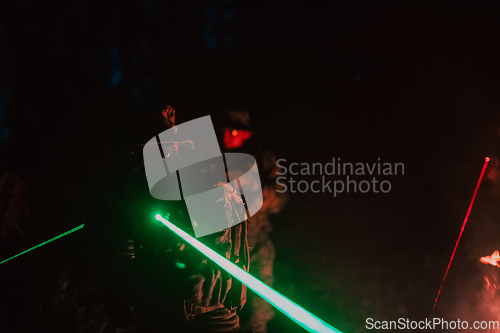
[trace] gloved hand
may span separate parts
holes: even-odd
[[[221,308],[209,312],[195,315],[194,318],[186,322],[187,324],[188,332],[211,332],[216,333],[221,332],[241,332],[239,324],[239,318],[236,312],[236,307],[232,310],[228,310],[227,308]]]

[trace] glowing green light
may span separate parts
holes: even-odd
[[[175,264],[177,268],[182,269],[184,269],[186,266],[186,264],[180,262],[176,262]]]
[[[325,333],[336,332],[341,333],[341,332],[276,291],[223,257],[162,217],[161,215],[157,214],[156,219],[161,222],[171,230],[201,252],[213,261],[264,299],[274,306],[299,325],[310,332],[320,332]]]
[[[67,235],[83,228],[84,224],[81,225],[76,227],[68,231],[48,240],[33,247],[18,254],[11,257],[0,262],[0,264],[2,264],[10,260],[20,256],[35,249],[45,245],[51,242],[61,238]]]

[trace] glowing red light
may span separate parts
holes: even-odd
[[[498,250],[497,250],[490,256],[481,257],[480,260],[481,263],[488,264],[499,267],[500,258],[500,254]]]
[[[238,130],[227,128],[224,131],[224,143],[226,148],[228,149],[232,149],[237,148],[243,145],[243,143],[251,137],[252,133],[252,132],[244,130]]]

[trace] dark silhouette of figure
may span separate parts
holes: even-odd
[[[88,222],[84,228],[86,241],[94,244],[91,250],[83,254],[86,270],[84,283],[95,285],[100,292],[108,316],[112,324],[121,332],[241,332],[238,313],[246,301],[246,287],[156,220],[154,216],[159,213],[180,228],[194,236],[185,201],[163,201],[155,199],[150,195],[143,166],[140,144],[129,156],[126,171],[109,183],[93,206],[85,215]],[[206,175],[207,182],[224,189],[220,198],[212,206],[223,211],[229,228],[197,239],[248,272],[249,259],[247,235],[247,221],[237,224],[236,215],[245,216],[244,203],[225,180]],[[175,125],[175,109],[168,107],[163,113],[165,120],[165,130]],[[171,154],[183,154],[177,144]]]

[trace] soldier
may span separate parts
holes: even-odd
[[[159,201],[150,195],[142,165],[141,146],[130,153],[127,172],[109,184],[108,188],[87,215],[92,218],[84,229],[88,238],[92,239],[93,247],[86,255],[91,278],[102,291],[107,314],[119,332],[241,332],[237,313],[244,305],[246,298],[246,290],[244,286],[202,254],[154,219],[157,213],[167,216],[172,223],[194,236],[185,201]],[[220,199],[213,203],[213,209],[222,210],[227,219],[227,229],[199,238],[199,240],[242,268],[248,270],[247,220],[240,224],[236,216],[245,216],[244,204],[226,180],[204,175],[206,183],[222,189]],[[162,153],[169,158],[181,158],[185,152],[177,141]],[[175,109],[169,106],[163,113],[165,129],[175,127]]]
[[[4,173],[0,173],[0,245],[3,245],[11,235],[15,234],[20,238],[24,238],[24,233],[19,223],[22,213],[27,213],[25,198],[26,186],[24,180],[15,172],[9,171]]]
[[[222,129],[224,146],[229,151],[235,150],[239,152],[248,153],[256,158],[259,169],[260,179],[254,179],[261,182],[263,195],[263,204],[261,208],[250,220],[248,228],[248,240],[250,248],[250,273],[268,285],[272,287],[274,279],[273,270],[275,255],[275,249],[270,236],[272,229],[269,219],[269,215],[278,213],[283,207],[287,200],[287,195],[276,191],[278,185],[275,181],[279,170],[276,164],[276,158],[274,154],[260,145],[255,133],[250,126],[250,115],[244,111],[233,111],[229,113],[229,121],[225,120],[225,125]],[[245,328],[263,333],[267,332],[267,324],[274,316],[274,309],[269,303],[257,295],[249,293],[249,305],[241,316],[245,319],[241,326]]]

